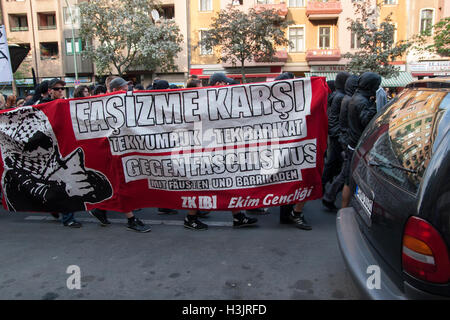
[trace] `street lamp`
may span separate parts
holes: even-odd
[[[68,3],[68,0],[65,0],[66,4],[66,5],[68,8],[71,21],[72,42],[72,48],[74,60],[75,79],[76,84],[78,81],[78,72],[77,67],[76,50],[75,42],[74,29],[74,21],[71,7]]]

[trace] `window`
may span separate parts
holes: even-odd
[[[290,27],[289,30],[289,41],[291,42],[290,47],[290,51],[293,52],[303,52],[304,50],[304,27]]]
[[[433,10],[431,9],[423,9],[422,11],[421,9],[420,26],[420,33],[426,32],[425,31],[429,28],[431,28],[433,21]]]
[[[82,42],[81,38],[75,38],[75,43],[73,43],[72,38],[68,38],[70,39],[65,39],[66,55],[73,55],[74,51],[74,47],[75,49],[75,53],[80,53],[82,50]]]
[[[13,31],[28,31],[28,28],[27,15],[9,15],[10,26],[10,30]]]
[[[366,162],[373,161],[382,165],[370,168],[382,178],[411,193],[416,193],[432,156],[432,147],[435,139],[424,139],[427,133],[431,136],[438,134],[439,124],[445,111],[445,106],[449,106],[450,94],[444,91],[420,90],[410,90],[392,105],[391,110],[396,109],[402,112],[408,112],[411,117],[393,119],[390,112],[384,112],[376,119],[377,125],[366,132],[360,141],[362,149],[371,150],[365,156]],[[408,111],[409,105],[415,105],[418,109],[426,112],[420,115],[414,111]],[[388,128],[384,133],[378,128]],[[426,121],[430,117],[432,125]],[[395,167],[407,169],[403,170]]]
[[[319,27],[319,48],[324,49],[330,48],[331,38],[331,27]]]
[[[233,6],[236,6],[243,5],[243,0],[233,0],[232,3]]]
[[[384,4],[387,5],[393,5],[397,4],[397,0],[384,0]]]
[[[204,45],[201,44],[207,32],[207,30],[200,30],[200,55],[210,55],[212,54],[212,50],[207,50]]]
[[[289,0],[289,7],[304,7],[305,5],[305,1],[303,0]]]
[[[356,49],[361,48],[361,37],[356,33],[352,31],[351,36],[351,47],[352,49]]]
[[[67,25],[71,25],[72,23],[69,7],[63,7],[63,12],[64,24]],[[73,6],[71,6],[71,11],[73,16],[74,22],[75,25],[79,24],[79,18],[80,16],[79,7]]]
[[[199,0],[200,2],[200,11],[212,11],[212,0]]]
[[[166,19],[173,19],[175,16],[174,5],[165,5],[161,7],[162,11],[162,17]]]
[[[41,60],[53,60],[58,58],[58,43],[56,42],[49,42],[45,43],[40,43],[40,54]]]
[[[39,30],[43,30],[56,29],[56,17],[54,12],[52,13],[38,13],[38,28]]]

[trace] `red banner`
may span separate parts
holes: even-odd
[[[156,207],[180,209],[231,210],[284,205],[316,199],[322,196],[321,178],[327,135],[327,123],[326,106],[328,91],[324,78],[312,78],[228,86],[172,90],[125,92],[75,99],[61,99],[35,106],[7,110],[0,113],[0,135],[2,186],[4,207],[12,211],[80,211],[95,208],[124,212],[139,208]]]

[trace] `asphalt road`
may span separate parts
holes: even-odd
[[[259,217],[258,226],[244,229],[232,229],[230,212],[213,212],[204,222],[211,226],[207,231],[193,231],[182,227],[183,212],[170,216],[157,214],[155,209],[143,209],[135,214],[152,225],[152,232],[143,234],[125,230],[125,217],[118,213],[110,213],[112,225],[102,228],[91,216],[84,212],[77,213],[76,217],[84,224],[79,230],[65,227],[46,213],[11,213],[0,210],[0,299],[197,299],[357,299],[361,298],[346,269],[338,247],[335,226],[335,214],[324,210],[320,201],[312,201],[305,206],[305,215],[313,227],[312,231],[300,230],[288,225],[279,225],[278,208],[271,208],[269,214]],[[69,276],[66,269],[72,265],[79,266],[81,273],[81,288],[69,290],[66,284]]]

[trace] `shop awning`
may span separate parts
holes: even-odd
[[[382,81],[381,86],[384,87],[404,87],[411,82],[415,80],[409,72],[401,71],[397,77],[387,78],[382,77]],[[338,72],[311,72],[309,73],[305,73],[305,76],[308,77],[313,76],[326,77],[326,80],[335,80],[336,76]]]
[[[410,72],[408,72],[402,71],[404,72],[399,72],[399,74],[397,77],[393,77],[388,79],[382,77],[382,81],[381,86],[384,87],[406,87],[406,85],[414,81],[415,80],[412,76]]]

